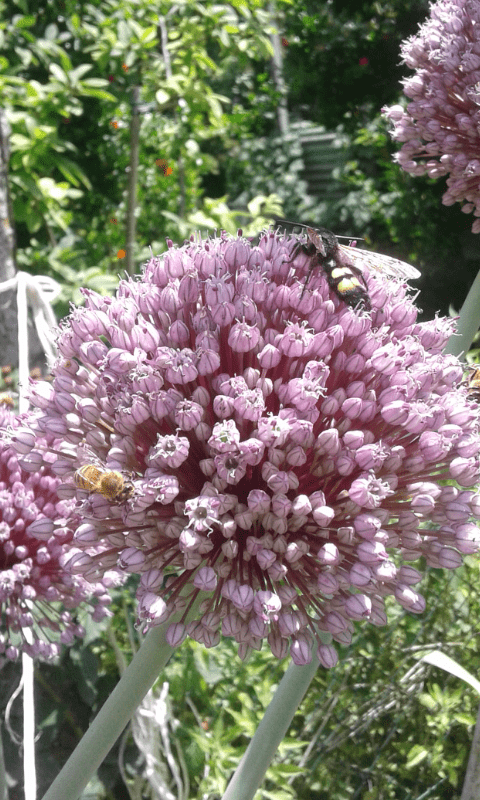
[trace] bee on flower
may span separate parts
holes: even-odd
[[[80,489],[87,491],[91,493],[95,492],[101,495],[109,501],[121,503],[131,498],[134,492],[134,487],[131,481],[126,480],[120,471],[112,470],[108,470],[94,464],[85,464],[77,470],[74,475],[74,483]]]

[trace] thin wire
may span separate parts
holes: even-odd
[[[12,707],[15,700],[23,689],[23,674],[16,689],[14,690],[7,703],[5,711],[4,720],[5,727],[12,741],[20,747],[22,743],[22,739],[21,738],[12,727],[11,718]]]

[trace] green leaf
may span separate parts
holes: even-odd
[[[10,138],[10,144],[12,149],[21,150],[25,150],[31,148],[31,140],[22,134],[13,134]]]
[[[98,88],[102,88],[108,85],[108,80],[101,78],[89,78],[81,82],[82,87],[86,86]],[[119,101],[113,94],[108,96],[113,100]]]
[[[222,113],[222,108],[220,104],[215,97],[211,95],[206,98],[211,112],[214,118],[218,120],[221,119]]]
[[[291,800],[292,797],[296,797],[295,791],[292,786],[292,788],[290,791],[286,790],[274,790],[270,791],[263,789],[255,794],[254,800]],[[270,777],[269,774],[270,770],[267,771],[267,776]]]
[[[57,156],[55,162],[57,167],[69,182],[77,186],[82,182],[91,191],[93,187],[88,177],[79,166],[78,164],[67,158],[62,156]]]
[[[15,28],[28,28],[34,26],[37,20],[36,15],[25,15],[23,16],[18,16],[14,18],[13,23]]]
[[[88,81],[80,83],[81,92],[82,96],[94,97],[100,100],[104,100],[114,102],[118,101],[113,95],[106,91],[87,87]]]
[[[464,713],[457,713],[453,716],[459,723],[469,727],[475,724],[475,719],[473,715]]]
[[[26,89],[27,95],[30,98],[38,98],[41,96],[38,87],[38,85],[35,85],[35,82],[32,82],[27,85]]]
[[[415,766],[416,766],[427,758],[430,752],[423,746],[419,745],[416,745],[409,751],[406,765],[408,769],[410,769]]]
[[[70,76],[71,83],[77,83],[79,79],[93,68],[93,64],[81,64],[76,68],[69,73],[69,78]]]
[[[40,730],[44,730],[47,728],[58,724],[59,715],[59,711],[55,708],[50,714],[46,716],[37,723]]]
[[[48,128],[35,126],[32,131],[33,136],[36,140],[41,141],[43,140],[53,132],[53,129],[49,127]]]
[[[433,651],[423,656],[421,660],[425,661],[444,670],[466,682],[480,694],[480,682],[457,662],[445,654],[440,651]]]
[[[95,291],[102,295],[111,295],[118,287],[118,275],[109,275],[95,268],[85,271],[85,284],[92,288]]]
[[[145,29],[140,36],[140,41],[146,43],[155,40],[157,36],[157,31],[156,26],[152,25]]]
[[[207,684],[208,685],[213,685],[219,682],[223,678],[223,673],[221,669],[219,669],[216,659],[211,657],[208,651],[199,649],[195,651],[194,657],[196,666],[200,674]]]
[[[166,105],[170,100],[170,95],[162,89],[158,89],[155,94],[155,97],[157,101],[160,106]]]
[[[130,27],[126,21],[120,20],[117,26],[117,33],[119,42],[124,45],[129,45],[131,38],[131,31]]]
[[[50,63],[49,70],[56,79],[61,83],[68,86],[68,78],[65,72],[58,65],[54,63]]]
[[[303,767],[292,764],[279,763],[271,766],[272,773],[282,777],[294,775],[303,773]]]

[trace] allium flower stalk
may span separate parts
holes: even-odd
[[[412,77],[404,81],[404,94],[411,99],[405,110],[400,104],[384,109],[384,113],[394,124],[393,139],[404,143],[396,158],[401,167],[412,175],[427,175],[432,178],[448,175],[447,188],[442,200],[443,204],[449,206],[463,201],[462,211],[480,217],[480,7],[476,0],[439,0],[430,7],[430,17],[419,29],[418,33],[404,42],[401,50],[404,63],[416,72]],[[480,218],[472,226],[473,233],[480,233]]]
[[[45,454],[45,466],[40,458],[34,471],[30,463],[28,472],[20,467],[21,459],[8,443],[0,440],[0,654],[9,659],[16,659],[22,650],[33,657],[50,659],[58,655],[61,645],[71,643],[75,636],[84,636],[83,627],[76,621],[73,612],[81,604],[90,610],[94,619],[98,620],[110,613],[107,608],[111,600],[107,589],[116,581],[114,573],[95,585],[65,569],[64,563],[73,534],[73,528],[79,524],[79,516],[74,514],[74,502],[60,500],[55,492],[61,480],[50,471]],[[0,404],[0,429],[18,430],[19,420],[8,407]],[[53,538],[48,532],[55,519],[57,523],[56,534]],[[35,523],[39,537],[33,537],[28,530]],[[37,443],[42,446],[43,442],[40,438]],[[90,605],[95,596],[95,605]]]
[[[417,614],[426,606],[416,587],[423,575],[411,564],[423,556],[429,566],[454,568],[479,547],[480,496],[472,489],[479,477],[478,407],[468,396],[458,359],[440,354],[454,326],[448,319],[419,324],[406,285],[363,270],[370,294],[371,311],[348,307],[329,286],[318,262],[304,286],[313,259],[296,247],[297,239],[268,231],[257,244],[225,235],[205,241],[193,240],[147,262],[141,277],[122,280],[113,299],[85,291],[86,307],[73,310],[58,338],[61,358],[53,369],[53,384],[36,383],[30,401],[40,409],[28,428],[18,431],[13,444],[35,461],[44,452],[38,437],[46,438],[53,471],[65,478],[61,496],[78,499],[82,522],[75,529],[71,569],[94,581],[114,566],[139,575],[138,623],[144,631],[183,609],[182,620],[170,626],[166,639],[175,647],[188,635],[211,648],[225,635],[237,641],[241,658],[266,641],[278,659],[290,653],[296,664],[309,663],[315,646],[323,666],[332,666],[338,659],[334,643],[349,644],[357,620],[386,625],[385,596]],[[202,591],[201,614],[189,622],[188,610]],[[114,490],[97,482],[109,472]],[[95,467],[90,485],[84,482],[89,467]]]

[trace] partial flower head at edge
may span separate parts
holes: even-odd
[[[50,660],[58,656],[62,645],[68,645],[86,632],[77,619],[78,611],[88,612],[96,622],[111,614],[108,607],[112,601],[108,590],[122,582],[117,572],[106,574],[95,584],[88,582],[80,575],[74,575],[64,566],[74,532],[81,519],[74,511],[74,502],[60,499],[56,492],[61,480],[51,472],[47,454],[37,455],[35,470],[32,459],[27,473],[20,465],[21,456],[5,441],[0,440],[0,655],[14,661],[22,651],[35,658]],[[20,418],[3,403],[0,407],[0,428],[14,432],[21,425]],[[37,526],[37,536],[32,536],[28,530],[34,521]],[[39,446],[47,444],[41,438],[36,441]],[[50,534],[55,523],[55,536]],[[26,414],[23,418],[23,423],[30,418]]]
[[[434,179],[447,176],[447,188],[442,199],[444,205],[449,206],[461,201],[463,213],[473,213],[476,218],[472,226],[472,233],[480,233],[480,157],[480,6],[476,0],[438,0],[431,4],[429,16],[415,35],[406,40],[402,46],[402,60],[415,73],[404,81],[404,93],[409,100],[405,108],[399,104],[383,109],[383,113],[394,125],[392,139],[404,143],[395,157],[401,168],[413,176],[425,175]]]

